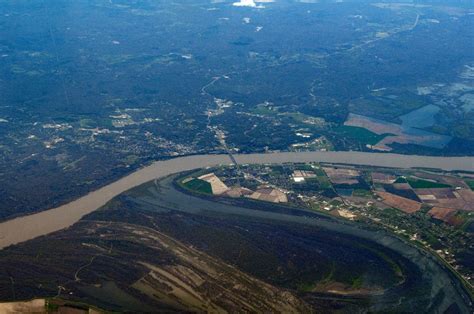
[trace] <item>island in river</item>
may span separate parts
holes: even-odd
[[[226,156],[194,157],[171,160],[168,168],[160,167],[161,176],[147,167],[137,176],[131,175],[128,184],[139,185],[141,180],[150,181],[116,196],[111,190],[100,200],[107,204],[98,210],[78,211],[75,217],[86,216],[69,228],[0,250],[0,295],[3,300],[29,299],[35,297],[58,298],[91,304],[107,310],[145,311],[154,309],[192,311],[202,311],[284,309],[288,312],[319,311],[330,312],[383,311],[452,312],[469,313],[473,310],[471,297],[450,270],[431,255],[382,230],[372,230],[304,210],[275,205],[258,208],[219,203],[184,193],[174,184],[176,175],[166,176],[177,170],[170,165],[178,165],[189,169],[229,162]],[[261,163],[310,160],[345,162],[334,155],[317,154],[261,155]],[[386,158],[392,155],[381,155],[380,160],[354,156],[354,163],[378,162],[384,165],[397,165]],[[431,166],[424,157],[414,158],[412,165],[401,157],[394,160],[409,166]],[[465,164],[443,165],[449,169],[470,170],[468,158]],[[256,155],[235,157],[241,163],[250,162]],[[119,180],[117,187],[125,188],[126,184]],[[185,160],[204,163],[200,165]],[[65,213],[76,213],[71,209]]]

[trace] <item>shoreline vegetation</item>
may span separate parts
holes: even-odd
[[[458,280],[469,295],[471,299],[474,299],[474,287],[468,282],[448,263],[431,248],[427,247],[416,241],[411,241],[399,234],[397,234],[386,228],[380,225],[377,230],[381,230],[402,241],[406,244],[417,248],[429,254],[439,262],[440,264],[449,269],[450,273]],[[189,171],[181,173],[178,177],[174,179],[174,186],[180,191],[186,194],[196,197],[212,201],[219,202],[219,196],[212,195],[212,193],[207,193],[197,190],[183,182],[184,179],[193,175],[205,173],[200,169],[196,171]],[[361,222],[353,222],[341,217],[335,217],[321,211],[312,211],[299,208],[291,204],[271,204],[274,206],[284,207],[290,210],[297,210],[303,212],[307,212],[323,218],[330,219],[343,224],[348,224],[368,230],[375,227]],[[266,202],[245,198],[243,202],[239,202],[238,205],[248,208],[255,208],[259,205],[265,205]],[[220,197],[221,200],[229,198]]]
[[[65,205],[45,211],[0,223],[0,249],[44,235],[67,228],[80,220],[83,216],[92,212],[109,202],[114,197],[132,188],[153,180],[178,173],[220,165],[232,163],[228,155],[195,155],[159,161],[140,169],[117,181]],[[233,156],[239,164],[276,164],[298,162],[319,162],[337,164],[347,164],[389,167],[395,168],[401,165],[408,167],[425,167],[455,171],[461,171],[470,172],[474,171],[474,158],[446,158],[419,156],[410,156],[380,153],[340,152],[314,152],[312,153],[282,153],[237,155]],[[391,235],[430,254],[441,265],[448,269],[450,274],[456,278],[469,296],[473,299],[473,289],[445,262],[436,254],[387,231]]]
[[[61,206],[5,221],[0,223],[0,249],[56,231],[69,227],[85,215],[94,211],[119,194],[148,181],[174,173],[223,164],[231,164],[232,162],[228,155],[193,155],[157,161],[133,172],[124,177]],[[288,152],[253,154],[237,154],[233,156],[238,164],[262,164],[298,162],[320,162],[400,168],[408,168],[427,167],[450,171],[464,171],[469,172],[474,171],[474,157],[435,157],[415,155],[402,155],[389,153],[339,152],[317,152]]]

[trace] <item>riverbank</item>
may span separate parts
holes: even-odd
[[[314,227],[324,231],[330,238],[339,237],[343,234],[347,235],[350,239],[364,239],[374,244],[361,245],[357,246],[371,248],[377,244],[396,252],[417,266],[422,272],[415,276],[416,272],[410,266],[403,271],[406,275],[402,284],[397,288],[387,290],[382,296],[373,295],[371,299],[375,304],[387,302],[396,303],[402,299],[404,303],[414,302],[413,307],[417,302],[417,294],[409,294],[417,290],[421,291],[428,286],[433,304],[433,309],[445,307],[455,300],[458,305],[462,305],[461,313],[468,313],[472,306],[469,291],[450,269],[433,255],[409,241],[384,229],[370,228],[362,224],[325,216],[321,216],[316,212],[301,210],[295,215],[295,209],[282,204],[267,204],[269,208],[264,208],[259,204],[253,201],[235,203],[231,200],[227,202],[216,202],[215,199],[195,195],[179,188],[176,182],[176,176],[171,176],[159,181],[154,182],[155,190],[150,187],[141,188],[154,197],[144,198],[149,210],[155,205],[158,211],[166,208],[194,215],[207,215],[211,217],[232,217],[236,222],[240,216],[255,221],[263,221],[267,220],[290,225],[295,224]],[[381,308],[374,308],[373,310],[384,310]],[[138,197],[136,192],[131,197]],[[333,245],[331,249],[337,249]],[[404,297],[399,297],[406,293]]]
[[[371,224],[351,221],[345,218],[340,217],[336,217],[324,211],[316,211],[301,207],[296,206],[291,203],[272,203],[255,200],[247,198],[235,198],[218,197],[192,190],[183,185],[181,180],[193,174],[187,173],[183,174],[174,181],[173,187],[182,193],[208,201],[218,202],[224,206],[230,205],[245,208],[261,211],[267,211],[269,207],[273,213],[285,213],[289,215],[304,217],[310,219],[327,219],[331,221],[337,221],[339,224],[353,226],[375,232],[383,232],[403,242],[407,245],[419,248],[423,252],[428,253],[450,272],[452,276],[451,279],[460,283],[464,288],[467,294],[472,300],[474,297],[474,291],[473,287],[466,279],[432,248],[423,244],[418,241],[410,240],[409,236],[404,236],[394,231],[393,226],[388,226],[377,220],[371,220]]]
[[[64,205],[41,212],[0,223],[0,249],[66,228],[78,221],[85,215],[90,213],[104,205],[114,197],[134,187],[154,179],[164,177],[171,174],[194,169],[224,164],[230,164],[231,160],[228,155],[195,155],[154,162],[148,166],[138,170],[112,183]],[[474,157],[438,157],[376,153],[352,152],[281,152],[281,153],[233,155],[238,163],[252,163],[257,164],[295,162],[324,162],[372,166],[406,168],[424,167],[435,168],[450,171],[454,170],[469,171],[474,171]]]

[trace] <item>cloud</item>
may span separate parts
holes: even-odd
[[[239,2],[235,2],[234,1],[233,6],[242,7],[248,7],[259,8],[263,8],[265,7],[261,5],[257,5],[254,0],[240,0]]]

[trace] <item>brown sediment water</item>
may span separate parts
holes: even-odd
[[[195,155],[155,162],[95,191],[64,205],[34,214],[17,218],[0,223],[0,249],[66,228],[80,220],[83,216],[96,210],[118,195],[132,188],[151,180],[175,173],[193,169],[222,164],[231,164],[229,155]],[[453,170],[474,171],[474,157],[435,157],[378,153],[350,152],[280,152],[280,153],[233,155],[238,163],[260,164],[271,163],[300,162],[326,162],[386,167],[409,168],[417,167],[436,168],[444,170]]]

